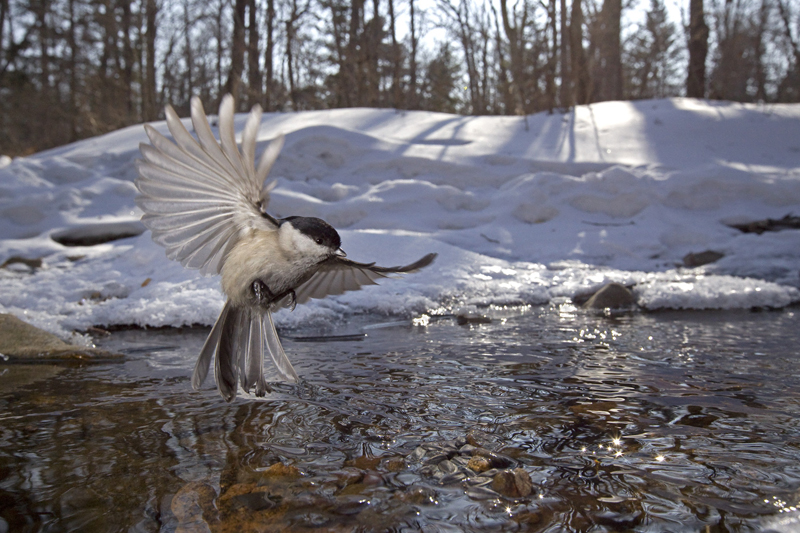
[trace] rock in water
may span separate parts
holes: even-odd
[[[532,483],[529,475],[523,468],[518,468],[514,470],[504,470],[495,475],[491,488],[504,496],[515,498],[529,496],[532,492]]]
[[[7,363],[42,363],[65,362],[101,362],[122,361],[125,356],[94,348],[70,345],[54,335],[29,324],[10,314],[0,314],[0,352]]]
[[[635,299],[633,293],[627,288],[621,284],[612,282],[604,286],[583,304],[583,308],[588,309],[617,309],[629,307],[635,305]]]

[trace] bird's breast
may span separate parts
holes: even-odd
[[[261,280],[275,296],[295,288],[311,277],[316,267],[316,262],[302,259],[295,254],[288,253],[281,245],[277,232],[253,232],[242,237],[233,248],[226,259],[222,269],[222,290],[233,304],[249,306],[253,305],[253,294],[252,285],[255,280]]]

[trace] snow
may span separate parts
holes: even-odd
[[[630,286],[644,309],[696,309],[781,307],[800,301],[800,230],[747,234],[725,225],[800,213],[800,105],[740,104],[683,99],[610,102],[577,107],[569,112],[515,117],[475,117],[375,109],[354,109],[264,114],[258,152],[280,131],[288,140],[270,176],[278,181],[269,210],[276,216],[300,215],[321,217],[339,229],[348,258],[391,266],[408,263],[431,251],[439,253],[436,263],[421,273],[277,313],[276,322],[283,327],[343,320],[350,312],[408,316],[467,305],[537,305],[591,292],[612,280]],[[141,213],[134,205],[138,143],[147,141],[142,126],[136,126],[23,158],[0,157],[0,264],[0,309],[63,336],[96,325],[174,326],[212,323],[223,304],[218,277],[205,277],[168,260],[138,220]],[[718,262],[692,269],[681,266],[684,255],[708,250],[725,254]],[[43,260],[40,268],[21,262],[19,258]],[[243,128],[246,114],[237,115],[237,132]],[[153,125],[168,135],[164,122]]]

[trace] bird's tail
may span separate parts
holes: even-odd
[[[215,366],[215,378],[220,395],[229,403],[234,400],[240,380],[244,390],[249,391],[253,386],[257,395],[262,396],[269,390],[263,375],[264,351],[268,351],[280,375],[287,381],[295,382],[299,379],[282,347],[273,323],[270,311],[255,310],[245,307],[236,307],[227,301],[201,351],[195,367],[192,379],[192,387],[198,390],[207,376],[212,356],[216,355]]]

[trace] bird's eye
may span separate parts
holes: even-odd
[[[323,239],[322,238],[317,238],[315,241],[318,245],[322,245],[323,241]]]

